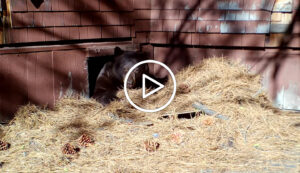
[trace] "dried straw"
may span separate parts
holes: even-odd
[[[275,171],[296,172],[300,170],[300,142],[299,115],[281,111],[274,108],[265,93],[261,91],[260,76],[250,74],[243,65],[220,58],[205,59],[202,64],[188,67],[177,74],[176,78],[179,85],[184,84],[189,86],[191,91],[184,94],[178,92],[174,100],[165,110],[155,113],[143,113],[134,109],[126,100],[122,90],[117,94],[121,99],[104,108],[96,101],[84,98],[67,97],[60,100],[54,110],[41,109],[33,105],[24,106],[17,112],[14,120],[7,126],[0,127],[3,132],[2,140],[11,143],[11,149],[4,151],[0,151],[0,160],[3,164],[0,171],[7,172],[190,172],[211,171],[216,172],[239,171]],[[213,116],[201,115],[192,119],[159,119],[166,114],[175,115],[180,112],[197,111],[191,105],[199,100],[209,108],[229,118],[228,120],[223,120]],[[130,95],[135,102],[150,109],[165,104],[171,94],[172,82],[165,86],[171,90],[164,89],[143,102],[140,97],[141,90],[130,90]],[[79,153],[74,155],[65,155],[61,152],[64,144],[68,143],[79,147],[78,140],[82,134],[88,134],[94,138],[95,143],[87,147],[81,147]],[[155,144],[159,143],[154,152],[145,148],[145,141],[151,141]]]

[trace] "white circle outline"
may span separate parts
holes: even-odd
[[[125,77],[124,84],[124,90],[126,98],[132,106],[139,110],[143,112],[146,112],[151,113],[160,111],[167,107],[172,101],[174,98],[176,94],[176,79],[173,73],[169,67],[163,63],[159,62],[160,61],[150,60],[144,60],[134,65],[128,72]],[[173,90],[172,96],[171,97],[166,104],[159,108],[152,110],[142,108],[138,106],[134,103],[133,102],[130,98],[127,91],[127,82],[130,75],[133,70],[139,66],[147,63],[157,64],[164,67],[170,74],[172,78],[174,87]]]

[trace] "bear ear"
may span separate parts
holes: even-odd
[[[121,55],[124,51],[119,47],[115,47],[114,51],[114,55],[117,55],[115,56]]]

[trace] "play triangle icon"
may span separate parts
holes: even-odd
[[[143,74],[142,79],[142,93],[143,99],[144,99],[153,94],[157,92],[163,88],[164,88],[164,85],[155,80],[147,75]],[[148,93],[146,93],[146,79],[152,82],[158,86],[157,88],[153,90]]]

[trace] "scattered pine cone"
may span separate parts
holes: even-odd
[[[213,125],[214,121],[213,118],[209,117],[205,119],[201,122],[205,125],[208,126],[209,126]]]
[[[179,144],[183,141],[183,138],[181,133],[177,132],[178,133],[175,133],[171,135],[171,139],[174,143]]]
[[[90,144],[94,144],[94,141],[92,137],[86,134],[83,134],[79,139],[79,144],[82,146],[86,147]]]
[[[7,150],[10,148],[10,144],[1,140],[0,141],[0,151]]]
[[[191,90],[187,84],[180,84],[178,87],[178,91],[181,93],[186,94],[190,92],[191,92]]]
[[[149,152],[152,152],[157,151],[158,147],[159,149],[160,144],[159,143],[148,140],[144,142],[146,150]]]
[[[219,149],[219,147],[217,146],[213,147],[212,147],[209,149],[215,151]]]
[[[62,152],[65,154],[75,154],[79,152],[80,150],[80,149],[75,147],[69,143],[68,143],[64,145],[62,149]]]

